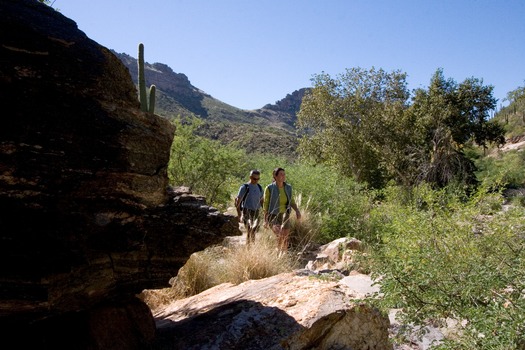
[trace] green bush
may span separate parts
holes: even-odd
[[[455,200],[445,192],[433,192],[427,189],[419,190],[404,204],[385,203],[372,212],[373,220],[381,239],[373,248],[371,261],[374,277],[381,278],[382,306],[388,308],[394,307],[403,309],[404,324],[421,325],[430,320],[438,321],[450,318],[460,321],[466,321],[456,338],[448,339],[445,343],[448,349],[513,349],[523,340],[525,328],[525,301],[523,294],[525,287],[525,210],[520,207],[487,215],[481,203],[494,201],[494,195],[482,190],[466,203]],[[424,205],[417,204],[425,197]]]
[[[195,135],[194,131],[200,123],[196,118],[189,123],[184,123],[179,119],[174,121],[176,128],[176,133],[172,144],[170,160],[168,168],[168,174],[171,184],[175,186],[189,186],[194,193],[205,196],[208,203],[224,210],[231,201],[231,194],[234,188],[239,186],[241,173],[245,166],[244,161],[246,157],[244,151],[233,147],[223,145],[218,142]]]
[[[307,163],[295,163],[286,168],[287,179],[293,186],[295,191],[299,191],[303,196],[308,198],[308,206],[311,216],[317,216],[320,225],[317,240],[321,243],[326,243],[335,239],[348,236],[366,240],[366,218],[372,204],[372,194],[362,185],[352,179],[342,175],[330,166],[318,165],[314,166]]]
[[[493,156],[483,157],[476,161],[476,165],[479,169],[477,175],[478,178],[483,180],[486,184],[496,188],[503,186],[510,188],[514,188],[525,187],[525,152],[510,151],[504,153],[500,152]]]

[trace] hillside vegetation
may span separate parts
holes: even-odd
[[[295,91],[274,104],[268,104],[258,110],[243,110],[227,104],[213,97],[192,85],[187,76],[181,73],[175,73],[167,64],[157,63],[145,63],[145,69],[146,85],[155,84],[157,91],[156,114],[171,120],[178,118],[187,119],[194,116],[204,121],[195,132],[200,135],[226,144],[233,143],[249,152],[272,153],[282,154],[288,158],[295,158],[298,139],[295,128],[296,116],[306,89]],[[113,52],[127,67],[133,80],[137,85],[137,60],[130,55]]]
[[[525,85],[508,93],[506,99],[509,103],[509,105],[503,108],[495,115],[494,119],[501,123],[505,129],[506,136],[509,141],[516,140],[516,138],[525,137]]]
[[[508,93],[508,97],[509,105],[501,110],[495,115],[494,120],[502,125],[505,133],[506,144],[502,147],[494,147],[481,154],[472,152],[471,155],[476,161],[478,176],[484,179],[485,183],[489,184],[495,188],[502,188],[508,194],[525,192],[525,182],[524,178],[525,160],[525,87],[519,87]]]

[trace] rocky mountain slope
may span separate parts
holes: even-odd
[[[199,131],[201,135],[227,143],[235,142],[248,151],[258,151],[263,153],[280,154],[291,157],[295,152],[297,144],[297,135],[295,131],[295,124],[302,99],[308,88],[297,90],[288,95],[274,104],[267,104],[260,109],[252,110],[245,110],[234,107],[214,98],[193,85],[185,74],[174,72],[168,65],[161,63],[145,63],[145,75],[147,87],[155,83],[157,90],[156,114],[168,119],[183,116],[194,115],[206,121]],[[129,70],[132,79],[137,85],[137,60],[129,54],[113,52]]]

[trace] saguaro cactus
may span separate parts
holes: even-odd
[[[148,106],[148,96],[147,96],[145,79],[144,70],[144,46],[141,42],[138,47],[138,72],[139,94],[139,99],[142,111],[147,112],[154,113],[155,103],[155,95],[156,89],[155,85],[151,84],[149,91],[149,109]]]

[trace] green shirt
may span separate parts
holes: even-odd
[[[275,215],[280,213],[284,213],[292,207],[295,203],[292,194],[292,188],[290,184],[284,183],[284,187],[279,188],[276,183],[272,183],[265,188],[263,207],[264,212]]]

